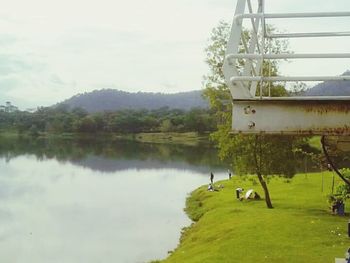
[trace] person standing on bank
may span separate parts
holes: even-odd
[[[228,170],[229,179],[231,180],[231,177],[232,175],[230,170]]]
[[[213,183],[214,175],[211,171],[210,178],[210,180],[213,185]]]

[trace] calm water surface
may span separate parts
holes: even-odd
[[[207,147],[194,147],[83,140],[76,141],[14,140],[0,140],[0,262],[46,263],[51,262],[145,262],[166,257],[168,251],[174,249],[177,245],[182,227],[189,225],[190,221],[183,211],[187,194],[198,186],[208,183],[210,170],[215,172],[215,179],[227,178],[226,167],[217,160],[215,150]]]

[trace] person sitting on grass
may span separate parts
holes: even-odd
[[[236,189],[236,198],[241,201],[244,199],[242,198],[240,198],[240,194],[244,191],[244,189],[239,187],[237,188]]]
[[[214,186],[211,182],[208,186],[207,190],[213,192],[214,191],[218,192],[219,191],[216,187],[215,189]],[[223,186],[221,185],[217,186],[220,188],[223,188]]]

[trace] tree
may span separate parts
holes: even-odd
[[[207,55],[206,61],[209,67],[209,74],[204,77],[204,81],[205,89],[204,94],[209,100],[212,109],[215,110],[218,121],[218,130],[212,134],[212,138],[218,145],[220,158],[230,162],[237,174],[256,174],[263,189],[265,197],[266,204],[268,208],[273,208],[266,180],[268,175],[278,175],[291,177],[295,174],[294,161],[294,151],[299,146],[300,139],[293,137],[278,136],[256,135],[231,135],[232,105],[230,102],[231,97],[223,76],[222,67],[228,38],[230,32],[228,23],[224,22],[220,22],[212,31],[208,46],[205,50]],[[282,42],[278,40],[273,40],[270,44],[270,48],[275,52],[286,52],[288,46],[286,42]],[[271,87],[272,96],[284,96],[288,94],[286,90],[282,85],[277,83]],[[278,61],[270,63],[264,62],[263,67],[263,71],[268,70],[275,77],[278,73]],[[250,37],[250,32],[244,31],[244,34],[248,41]],[[265,85],[262,89],[266,95],[268,89]],[[270,28],[267,30],[274,30]]]
[[[171,121],[172,120],[166,119],[164,120],[163,120],[160,126],[161,133],[162,132],[170,132],[174,130],[174,126]]]
[[[75,129],[77,130],[75,131],[81,132],[92,133],[96,132],[96,123],[93,117],[89,116],[85,116],[87,117],[84,117],[75,124],[76,125]]]
[[[267,176],[272,175],[283,176],[289,178],[293,177],[296,171],[296,159],[295,152],[301,144],[300,139],[291,136],[273,135],[231,135],[229,126],[224,127],[222,125],[218,130],[212,134],[212,138],[218,143],[219,151],[219,157],[223,160],[230,162],[234,169],[235,173],[240,174],[256,174],[264,192],[266,204],[268,208],[273,208],[266,181]]]

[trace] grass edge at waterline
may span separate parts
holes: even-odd
[[[348,216],[343,217],[331,215],[327,201],[327,196],[331,191],[333,173],[329,172],[308,174],[298,174],[292,180],[276,177],[269,179],[269,188],[275,209],[267,209],[264,200],[258,201],[236,201],[234,189],[239,186],[245,189],[253,188],[262,196],[262,191],[254,176],[234,177],[230,180],[216,182],[216,185],[223,185],[219,192],[209,192],[206,185],[200,187],[191,193],[186,202],[186,213],[194,222],[191,226],[184,228],[178,247],[164,260],[155,262],[240,262],[244,263],[255,262],[296,262],[305,263],[334,262],[334,257],[344,257],[345,250],[350,246],[350,241],[347,235]],[[336,176],[336,184],[341,183]]]

